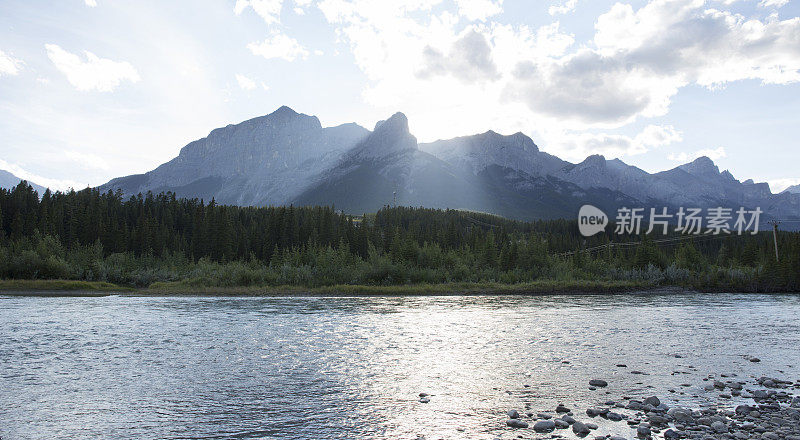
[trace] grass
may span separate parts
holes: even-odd
[[[510,295],[572,293],[615,293],[651,289],[653,285],[633,282],[580,281],[567,282],[561,281],[539,281],[516,284],[486,283],[455,283],[376,286],[362,285],[339,285],[309,288],[300,286],[254,286],[232,287],[201,287],[181,281],[177,282],[157,282],[144,289],[133,292],[134,295],[199,295],[264,296],[412,296],[439,295]]]
[[[134,289],[106,282],[94,282],[56,279],[54,280],[32,280],[17,279],[13,280],[0,280],[0,292],[83,292],[87,293],[98,292],[126,292]]]

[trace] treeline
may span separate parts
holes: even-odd
[[[775,261],[771,232],[750,236],[679,238],[656,242],[646,237],[613,235],[613,229],[585,240],[579,233],[576,222],[564,220],[521,222],[473,212],[387,206],[373,215],[351,216],[337,212],[333,207],[233,207],[195,199],[178,199],[172,194],[149,194],[124,199],[120,193],[102,193],[95,189],[38,194],[24,182],[11,190],[0,189],[0,277],[7,279],[61,278],[145,286],[158,281],[180,281],[206,286],[277,285],[316,286],[342,284],[388,285],[414,283],[477,282],[519,283],[540,280],[581,280],[640,281],[647,284],[677,284],[713,290],[800,290],[800,233],[780,232],[781,260]]]

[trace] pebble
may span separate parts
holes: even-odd
[[[589,381],[589,385],[591,386],[598,387],[605,387],[608,385],[607,381],[599,379],[593,379]]]
[[[506,421],[506,425],[513,428],[528,428],[528,423],[524,421],[517,419],[513,418]]]
[[[590,434],[590,430],[584,423],[577,421],[572,424],[572,430],[576,435],[583,436]]]
[[[646,398],[643,403],[643,404],[648,405],[650,405],[654,407],[658,407],[661,403],[658,397],[654,396],[653,396]]]
[[[553,420],[540,420],[535,423],[533,427],[534,431],[542,433],[545,432],[551,432],[555,429],[556,425]]]

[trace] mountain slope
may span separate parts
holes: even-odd
[[[791,186],[785,189],[782,193],[793,194],[800,194],[800,184],[792,186]]]
[[[20,178],[5,170],[0,170],[0,188],[12,189],[18,185],[23,179]],[[40,196],[47,190],[43,187],[33,182],[27,181],[28,184],[32,186],[34,190],[38,192]]]
[[[145,174],[115,179],[102,186],[102,190],[121,190],[128,195],[149,191],[157,192],[174,191],[178,196],[214,198],[220,203],[243,205],[261,205],[282,203],[300,193],[310,180],[366,135],[368,131],[354,123],[324,129],[316,117],[300,114],[287,107],[282,107],[271,114],[212,131],[207,137],[190,143],[182,148],[178,157]]]

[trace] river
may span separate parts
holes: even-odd
[[[276,439],[397,439],[515,438],[519,433],[505,426],[507,410],[552,411],[559,402],[580,412],[609,398],[658,396],[666,403],[677,402],[698,407],[717,403],[716,394],[702,390],[708,375],[749,378],[765,375],[800,380],[800,295],[668,294],[517,296],[318,298],[135,297],[51,298],[0,296],[0,439],[110,438],[121,439],[253,438]],[[633,437],[627,426],[601,425],[597,433]],[[590,391],[589,379],[605,379],[610,386]],[[430,394],[430,403],[419,402],[421,392]]]

